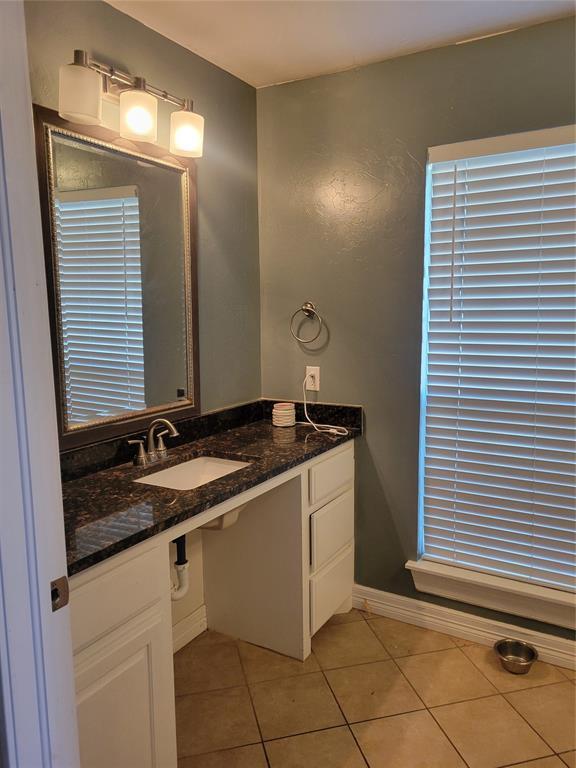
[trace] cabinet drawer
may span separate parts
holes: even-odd
[[[99,567],[94,568],[93,574],[80,574],[79,583],[72,581],[70,598],[72,638],[74,653],[110,631],[158,600],[170,590],[167,552],[162,548],[154,548],[113,565],[106,563]]]
[[[317,574],[310,579],[310,612],[311,634],[315,633],[335,612],[350,595],[353,587],[354,569],[354,553],[352,542],[341,554]]]
[[[354,476],[354,457],[353,450],[349,449],[318,463],[309,469],[309,501],[312,506],[323,501],[327,501],[337,495],[340,490],[352,483]]]
[[[320,568],[354,537],[354,494],[352,488],[312,514],[310,518],[311,544],[311,568],[313,572]]]

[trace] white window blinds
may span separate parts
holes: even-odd
[[[510,136],[505,151],[434,162],[432,152],[428,168],[426,258],[424,305],[420,495],[420,554],[426,559],[570,591],[576,586],[575,495],[575,259],[576,145],[572,143],[510,151]]]
[[[57,249],[68,423],[72,425],[131,411],[145,408],[139,207],[136,187],[119,187],[58,193],[55,202]]]

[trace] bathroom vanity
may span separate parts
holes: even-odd
[[[63,484],[69,545],[70,599],[82,768],[109,766],[175,768],[177,762],[172,654],[170,542],[181,535],[201,530],[204,592],[207,627],[302,660],[310,654],[311,637],[334,613],[351,608],[354,555],[354,431],[347,437],[319,435],[306,428],[276,429],[268,422],[260,421],[172,449],[168,462],[145,469],[123,465]],[[182,491],[137,482],[165,467],[177,466],[200,455],[241,460],[243,468],[194,489]],[[238,520],[226,528],[217,524],[239,508]]]
[[[346,436],[314,432],[310,427],[273,428],[263,400],[200,417],[196,252],[196,174],[194,162],[147,143],[131,141],[102,126],[74,125],[46,107],[34,106],[35,120],[63,479],[63,491],[80,748],[83,768],[177,768],[172,654],[175,646],[180,647],[207,627],[301,660],[310,655],[311,637],[335,612],[351,608],[354,555],[354,437],[361,432],[361,409],[325,405],[323,423],[342,424],[343,411],[356,411],[356,420]],[[201,602],[201,617],[175,639],[173,632],[170,545],[188,533],[193,541],[192,589]],[[152,432],[159,419],[167,427],[168,454]],[[162,463],[135,467],[129,460],[136,450],[142,463],[162,455]],[[141,430],[148,429],[147,451],[143,448]],[[236,470],[220,477],[222,468]],[[178,432],[166,419],[177,421]]]

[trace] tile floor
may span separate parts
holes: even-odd
[[[208,630],[175,655],[176,704],[179,768],[417,768],[576,768],[576,681],[573,673],[539,661],[527,676],[514,676],[502,670],[490,649],[429,630],[353,610],[335,617],[313,637],[313,654],[303,663]]]

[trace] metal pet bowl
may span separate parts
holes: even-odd
[[[494,649],[501,662],[504,669],[513,674],[524,674],[528,673],[533,663],[538,657],[537,651],[534,647],[523,641],[510,639],[504,639],[497,641],[494,645]]]

